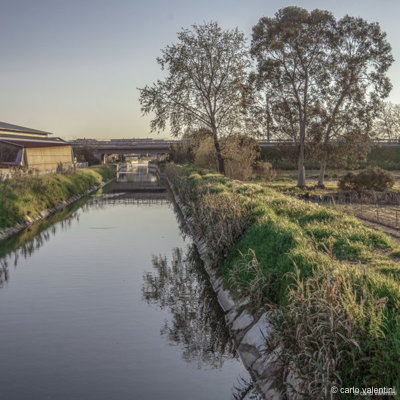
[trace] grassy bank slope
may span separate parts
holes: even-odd
[[[300,201],[262,186],[235,181],[217,174],[188,167],[168,166],[167,172],[184,203],[188,205],[198,224],[197,229],[205,236],[213,251],[219,258],[220,271],[228,287],[241,297],[249,297],[255,309],[275,309],[277,336],[270,345],[284,344],[285,352],[281,358],[304,379],[308,398],[330,398],[330,386],[366,387],[400,387],[400,253],[388,236],[365,227],[354,218],[329,208]]]
[[[0,182],[0,229],[14,226],[16,224],[24,221],[28,218],[35,218],[44,210],[55,206],[61,202],[75,195],[83,192],[95,185],[107,180],[114,176],[114,171],[111,167],[101,166],[81,169],[73,173],[61,174],[49,174],[37,176],[29,176],[18,178],[10,179]]]

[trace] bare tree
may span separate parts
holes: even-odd
[[[377,117],[374,121],[373,126],[374,135],[378,138],[382,138],[390,140],[400,140],[400,104],[394,104],[390,102],[384,102],[380,110]]]
[[[244,126],[246,118],[244,113],[247,73],[250,63],[244,35],[236,29],[232,30],[223,30],[215,21],[201,25],[193,25],[191,29],[183,29],[178,35],[178,42],[168,46],[162,50],[162,56],[156,60],[163,70],[168,71],[165,80],[159,80],[151,86],[146,86],[140,90],[140,102],[143,114],[155,112],[155,117],[151,122],[152,131],[164,130],[168,122],[173,136],[179,136],[189,129],[205,128],[211,131],[218,161],[219,172],[224,173],[224,162],[219,142],[221,137],[241,130]]]

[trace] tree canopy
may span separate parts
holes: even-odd
[[[162,69],[167,73],[164,80],[159,80],[151,86],[147,85],[140,90],[140,101],[143,114],[154,112],[155,116],[151,123],[151,129],[155,131],[164,130],[169,122],[172,135],[179,136],[189,129],[205,128],[211,131],[218,159],[218,165],[220,172],[224,172],[224,165],[218,138],[240,131],[245,123],[244,100],[248,69],[251,65],[244,35],[236,29],[230,30],[223,30],[215,21],[201,25],[194,25],[189,29],[184,29],[178,33],[178,41],[162,50],[162,55],[157,60]]]
[[[299,173],[298,186],[305,186],[305,176],[304,167],[306,142],[314,143],[321,160],[321,168],[320,181],[322,185],[327,157],[337,149],[351,151],[352,146],[339,146],[340,143],[355,144],[365,140],[365,134],[369,132],[380,103],[390,92],[391,85],[386,73],[393,60],[389,44],[378,23],[369,23],[363,19],[346,16],[337,21],[330,12],[316,9],[310,12],[300,7],[287,7],[278,11],[273,18],[263,17],[253,29],[251,52],[257,63],[257,82],[259,88],[268,92],[269,107],[280,134],[292,138],[299,147],[298,164]],[[337,146],[332,147],[332,139]]]

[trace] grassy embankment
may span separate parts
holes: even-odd
[[[271,345],[284,344],[283,360],[289,365],[295,365],[298,374],[304,378],[307,394],[314,399],[328,398],[331,385],[347,387],[400,387],[400,251],[387,235],[366,228],[355,218],[330,208],[303,202],[263,186],[235,181],[214,173],[199,170],[188,166],[180,167],[168,166],[167,173],[185,203],[189,205],[198,224],[197,228],[205,237],[213,251],[219,258],[220,271],[228,287],[240,297],[249,297],[254,309],[275,309],[277,334]]]
[[[334,169],[328,171],[326,176],[325,189],[315,187],[319,172],[315,170],[307,171],[307,187],[303,189],[296,186],[297,175],[297,171],[281,170],[276,172],[276,176],[268,180],[257,178],[253,180],[263,186],[268,187],[289,195],[309,195],[313,196],[320,195],[327,195],[340,192],[338,188],[339,179],[349,171]],[[393,229],[400,229],[400,210],[398,205],[370,201],[365,203],[356,201],[344,204],[332,204],[338,211],[342,211],[373,222],[383,225],[382,230],[386,227]],[[400,193],[400,170],[392,170],[391,172],[395,180],[395,184],[388,194],[391,192]],[[355,173],[360,172],[355,169]]]
[[[57,174],[50,174],[34,176],[27,176],[18,178],[8,179],[0,183],[0,229],[10,227],[24,221],[28,218],[35,218],[45,209],[51,208],[77,194],[81,193],[94,186],[113,177],[115,173],[113,168],[104,166],[97,166],[89,168],[81,169],[73,173]]]

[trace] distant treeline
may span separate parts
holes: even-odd
[[[386,147],[373,147],[366,157],[367,158],[359,159],[354,159],[349,156],[345,158],[337,159],[328,160],[328,168],[342,168],[353,169],[364,168],[367,166],[377,166],[389,170],[400,170],[400,146]],[[297,170],[297,153],[293,151],[293,146],[283,145],[278,146],[264,147],[261,148],[261,156],[263,161],[267,161],[271,163],[274,169],[293,170]],[[310,156],[306,163],[306,169],[319,169],[319,159],[314,159]]]

